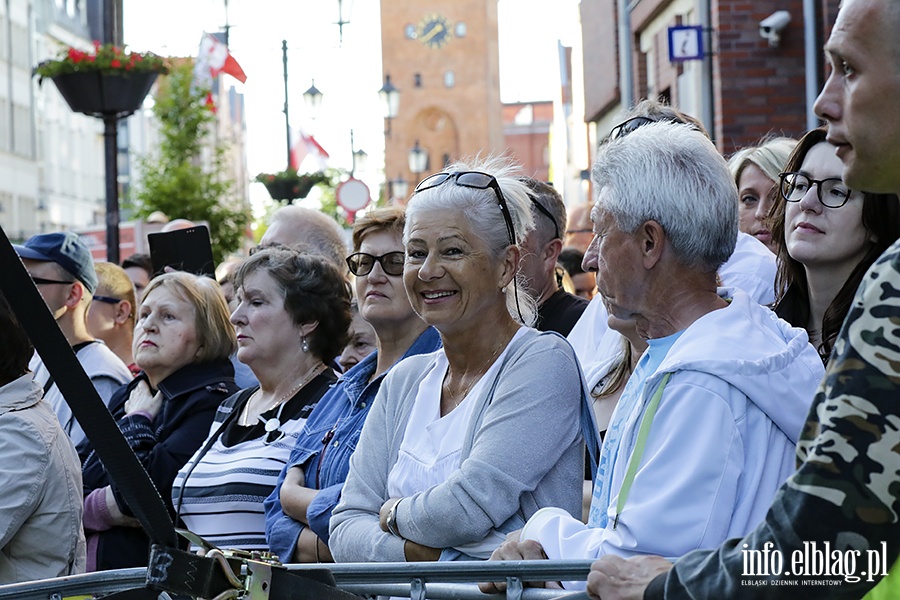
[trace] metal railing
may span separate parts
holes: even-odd
[[[524,583],[538,581],[584,581],[589,573],[591,560],[544,560],[540,561],[465,561],[425,563],[381,563],[297,564],[285,565],[290,570],[300,572],[307,569],[321,569],[324,565],[332,572],[339,588],[357,594],[403,596],[416,600],[435,599],[482,600],[503,598],[501,595],[482,594],[477,587],[477,582],[492,581],[507,581],[507,600],[548,600],[560,598],[585,598],[584,594],[575,594],[557,589],[526,588]],[[143,586],[145,581],[146,568],[134,568],[92,573],[31,582],[0,586],[0,600],[45,600],[76,595],[94,595],[107,594]]]

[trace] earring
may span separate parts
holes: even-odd
[[[303,352],[308,353],[309,351],[309,345],[305,336],[302,339],[301,348]]]
[[[507,289],[506,286],[504,286],[500,288],[501,293],[504,294],[505,294]]]

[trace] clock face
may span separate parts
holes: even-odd
[[[437,14],[432,14],[424,18],[420,25],[418,39],[428,46],[434,48],[440,48],[444,47],[452,36],[451,27],[446,18]]]

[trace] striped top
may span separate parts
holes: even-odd
[[[274,489],[278,476],[286,463],[309,414],[336,378],[331,370],[326,370],[298,391],[281,409],[280,429],[267,434],[263,421],[248,427],[239,425],[237,416],[253,390],[246,390],[225,400],[219,408],[210,431],[217,438],[192,469],[207,442],[201,448],[179,472],[172,487],[173,504],[178,512],[180,496],[180,516],[186,528],[219,548],[266,551],[264,500]],[[265,420],[279,417],[277,408],[262,414]]]

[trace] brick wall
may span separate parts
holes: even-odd
[[[744,146],[756,143],[760,138],[771,134],[797,136],[805,130],[805,85],[802,0],[719,0],[713,4],[712,16],[713,26],[718,32],[718,47],[714,62],[716,133],[719,148],[727,155]],[[777,10],[789,10],[793,19],[782,33],[780,45],[772,48],[759,34],[759,22]]]

